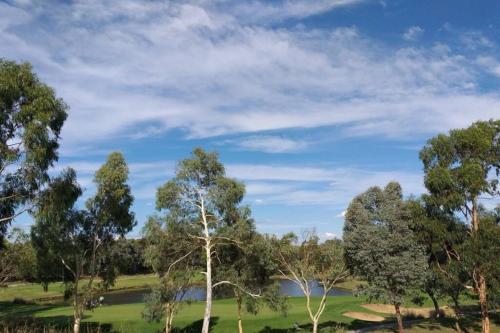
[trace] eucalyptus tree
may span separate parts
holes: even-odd
[[[34,200],[42,187],[49,179],[47,171],[57,159],[58,142],[60,133],[67,116],[67,106],[61,99],[56,97],[54,90],[45,84],[33,73],[31,65],[27,63],[18,64],[14,62],[0,59],[0,237],[3,237],[11,220],[20,214],[32,208]]]
[[[206,152],[200,148],[193,149],[192,156],[179,162],[175,177],[159,188],[157,195],[157,209],[166,211],[168,218],[189,225],[188,235],[191,239],[193,249],[198,249],[203,257],[205,267],[203,273],[206,280],[206,301],[202,329],[202,333],[208,333],[210,321],[213,292],[213,288],[222,285],[234,284],[234,282],[226,280],[214,282],[213,277],[213,260],[222,245],[227,244],[234,244],[236,241],[227,236],[222,232],[225,226],[235,223],[235,217],[245,192],[244,185],[237,181],[226,177],[223,164],[219,162],[217,153]]]
[[[148,221],[143,230],[146,244],[144,256],[146,264],[150,266],[159,278],[159,285],[154,287],[151,292],[146,298],[146,306],[142,316],[148,321],[158,321],[165,317],[165,333],[172,332],[174,317],[180,309],[185,297],[192,285],[200,264],[198,257],[192,247],[192,240],[185,236],[190,232],[184,229],[190,226],[169,217],[163,218],[152,216]]]
[[[242,207],[239,211],[237,221],[220,231],[227,237],[234,240],[234,243],[225,245],[218,253],[218,261],[215,270],[215,277],[221,281],[225,280],[232,283],[215,290],[218,294],[235,297],[237,308],[238,333],[243,333],[243,309],[256,316],[261,307],[265,305],[273,311],[286,314],[288,305],[286,297],[280,296],[279,283],[271,278],[277,273],[278,267],[273,256],[272,245],[268,238],[260,234],[256,230],[254,221],[251,217],[251,213],[249,207]]]
[[[400,307],[409,290],[420,287],[425,277],[427,265],[427,260],[424,249],[417,241],[411,227],[411,216],[402,196],[402,189],[398,183],[391,182],[383,190],[378,187],[372,187],[352,200],[347,210],[345,219],[344,230],[345,257],[352,272],[368,281],[368,286],[362,290],[371,297],[383,299],[394,305],[396,314],[399,332],[403,332],[403,325]]]
[[[86,209],[76,209],[76,204],[83,191],[77,182],[75,170],[69,169],[65,170],[61,175],[50,182],[49,186],[42,194],[35,213],[35,224],[32,228],[32,237],[40,265],[50,265],[54,270],[62,265],[72,278],[72,282],[67,282],[66,296],[73,296],[74,332],[79,333],[81,320],[87,303],[93,299],[97,290],[95,283],[96,277],[101,277],[102,285],[106,286],[113,282],[115,275],[109,273],[112,269],[111,262],[107,261],[105,256],[115,237],[122,236],[131,230],[135,224],[134,214],[130,210],[133,200],[127,181],[128,177],[128,168],[122,155],[117,152],[110,154],[105,164],[96,172],[94,180],[97,188],[95,196],[89,199],[86,204]],[[79,287],[83,276],[87,278],[82,288]]]
[[[481,199],[487,198],[495,200],[500,197],[499,186],[498,188],[500,169],[500,120],[476,122],[467,128],[451,130],[448,135],[441,134],[429,140],[420,153],[420,158],[423,162],[425,174],[425,184],[430,194],[426,199],[430,203],[446,212],[457,214],[462,214],[463,218],[470,226],[469,230],[471,246],[475,246],[480,238],[484,238],[481,232],[482,225],[479,210]],[[482,318],[482,330],[486,333],[490,333],[490,324],[488,312],[487,285],[487,271],[479,259],[476,263],[472,263],[472,270],[470,274],[474,283],[474,290],[478,294]],[[477,259],[481,258],[480,252]]]
[[[429,295],[434,304],[436,316],[439,316],[439,306],[437,300],[437,296],[448,296],[452,303],[451,305],[455,312],[456,316],[456,330],[461,331],[460,321],[461,311],[459,302],[461,295],[465,292],[468,281],[466,270],[466,266],[453,259],[460,255],[466,247],[466,236],[467,226],[452,214],[441,211],[443,210],[426,203],[425,196],[422,198],[409,200],[407,203],[411,213],[412,223],[412,229],[417,240],[425,249],[429,267],[424,283],[422,286],[423,290]]]
[[[26,234],[21,228],[13,228],[8,234],[4,242],[3,251],[0,252],[0,287],[6,286],[6,282],[13,280],[33,281],[37,277],[35,253],[28,234]]]
[[[281,278],[291,281],[298,286],[306,298],[306,309],[313,327],[313,333],[317,333],[320,318],[323,313],[327,303],[327,299],[330,292],[336,284],[345,280],[350,274],[344,260],[344,252],[341,240],[328,240],[324,243],[320,243],[319,238],[313,233],[305,236],[301,243],[294,234],[286,234],[280,239],[275,238],[273,241],[274,245],[274,254],[279,265],[278,271]],[[312,289],[317,282],[322,288],[322,293],[320,301],[315,309],[312,303]]]

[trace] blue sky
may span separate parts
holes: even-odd
[[[0,56],[18,61],[31,61],[36,72],[72,107],[62,135],[60,158],[54,173],[69,165],[75,168],[88,196],[93,194],[92,176],[109,152],[118,150],[124,153],[129,163],[138,225],[130,235],[137,237],[147,216],[153,214],[156,188],[173,176],[176,161],[187,156],[195,146],[218,151],[229,175],[245,182],[247,186],[246,204],[251,205],[259,230],[271,233],[298,232],[314,228],[324,239],[342,234],[342,214],[352,197],[373,185],[383,185],[392,180],[400,181],[407,195],[423,193],[421,164],[417,153],[429,136],[476,121],[500,117],[500,52],[500,1],[285,0],[265,1],[200,0],[196,1],[43,1],[13,0],[0,3]],[[16,226],[28,227],[31,222],[28,215],[15,221]]]

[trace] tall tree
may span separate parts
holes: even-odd
[[[402,197],[402,189],[398,183],[391,182],[383,190],[377,187],[372,187],[352,200],[347,210],[344,227],[345,255],[349,266],[355,274],[362,277],[368,281],[368,286],[364,291],[371,297],[384,299],[390,302],[395,308],[399,332],[403,332],[403,325],[400,307],[409,290],[420,286],[425,276],[427,265],[427,259],[422,246],[418,244],[410,226],[411,221],[409,212]]]
[[[74,320],[74,332],[78,333],[86,304],[94,298],[96,293],[95,278],[101,277],[103,286],[111,285],[115,276],[109,266],[112,262],[106,260],[105,256],[116,236],[122,236],[131,230],[135,224],[134,214],[130,210],[133,201],[127,181],[128,175],[128,169],[123,156],[119,153],[111,153],[106,162],[96,173],[94,181],[97,187],[96,195],[88,200],[86,205],[87,209],[79,210],[74,207],[82,191],[76,180],[76,172],[71,169],[64,171],[62,175],[51,181],[49,188],[43,192],[35,216],[36,222],[32,229],[32,237],[40,264],[53,263],[53,268],[57,267],[57,262],[63,265],[72,278],[72,282],[67,283],[67,294],[73,296]],[[88,278],[83,287],[79,288],[80,280],[84,275]]]
[[[313,333],[317,333],[320,318],[323,313],[327,303],[327,299],[330,292],[336,284],[345,280],[349,275],[349,271],[344,261],[344,252],[341,240],[328,240],[321,244],[318,237],[314,234],[307,234],[305,238],[302,242],[298,243],[298,238],[292,234],[288,234],[279,239],[274,239],[274,253],[280,267],[279,272],[282,278],[290,281],[296,284],[301,290],[306,298],[306,309],[313,327]],[[315,309],[312,302],[312,288],[317,282],[322,288],[322,293],[320,302]]]
[[[67,107],[63,101],[55,96],[54,90],[39,80],[29,63],[18,64],[14,62],[0,59],[0,238],[3,237],[11,220],[26,210],[32,208],[33,201],[41,188],[48,180],[47,170],[58,158],[57,154],[59,135],[67,115]]]
[[[425,184],[431,195],[426,199],[435,206],[450,212],[463,214],[464,220],[470,223],[471,244],[481,237],[481,219],[478,213],[481,197],[498,198],[500,195],[498,188],[500,168],[500,120],[484,122],[477,122],[465,129],[451,130],[448,135],[441,134],[429,140],[420,153],[420,158],[424,164],[425,178]],[[490,333],[490,324],[488,312],[488,304],[486,270],[479,261],[473,264],[471,275],[474,281],[474,288],[478,295],[482,318],[482,332]]]
[[[224,226],[235,222],[234,215],[244,195],[244,185],[232,179],[226,177],[224,166],[218,160],[218,154],[205,152],[200,148],[195,148],[191,157],[181,161],[178,165],[175,177],[157,190],[157,209],[166,210],[169,218],[191,225],[191,230],[189,234],[193,242],[193,246],[197,246],[201,249],[205,264],[204,274],[206,279],[206,301],[202,329],[202,333],[208,333],[211,313],[213,289],[219,285],[228,284],[228,281],[213,282],[213,259],[222,244],[235,243],[221,232]]]

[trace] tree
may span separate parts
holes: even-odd
[[[32,228],[32,237],[40,264],[52,263],[51,267],[58,267],[57,263],[62,264],[72,278],[72,282],[67,282],[67,296],[71,295],[73,299],[74,317],[74,332],[79,333],[81,319],[88,302],[93,300],[96,292],[95,279],[100,276],[104,288],[113,283],[115,276],[111,266],[112,262],[106,260],[106,255],[116,236],[122,236],[131,230],[135,224],[134,214],[130,210],[133,200],[129,187],[126,183],[128,176],[128,169],[123,156],[119,153],[111,153],[105,164],[96,172],[94,181],[97,187],[96,195],[86,202],[86,209],[79,210],[74,207],[82,191],[76,180],[76,172],[71,169],[65,170],[62,175],[51,181],[48,188],[43,192],[37,209],[35,213],[35,224]],[[80,280],[84,275],[88,278],[83,288],[79,287]]]
[[[348,265],[353,272],[368,281],[368,287],[362,290],[371,297],[384,299],[394,305],[396,314],[399,332],[403,332],[403,324],[400,309],[402,303],[409,290],[420,287],[425,277],[427,262],[423,247],[418,244],[410,227],[411,219],[407,208],[402,198],[402,191],[399,183],[391,182],[383,190],[377,187],[372,187],[352,200],[347,210],[344,227],[344,234],[345,254]]]
[[[6,241],[4,241],[3,250],[0,254],[0,287],[4,287],[7,281],[14,280],[26,280],[33,281],[37,276],[35,261],[35,254],[28,235],[21,229],[17,228],[13,228],[9,234]]]
[[[477,243],[477,239],[481,238],[481,219],[478,213],[481,198],[485,197],[494,198],[500,195],[498,187],[500,168],[500,120],[495,121],[491,120],[486,122],[477,122],[465,129],[451,130],[448,135],[441,134],[429,140],[420,153],[420,158],[424,164],[425,178],[425,184],[430,194],[426,200],[434,206],[439,207],[446,212],[462,214],[465,221],[470,224],[471,245]],[[482,329],[484,333],[490,333],[490,325],[488,309],[486,270],[479,261],[472,264],[471,273],[474,283],[474,288],[479,297],[482,319]]]
[[[429,296],[434,303],[436,314],[439,314],[439,307],[437,301],[437,295],[448,296],[452,301],[452,306],[456,315],[456,330],[461,332],[460,320],[461,312],[459,302],[460,295],[465,291],[465,286],[468,280],[465,267],[454,259],[458,255],[462,252],[466,239],[465,235],[467,229],[466,225],[452,214],[444,212],[439,208],[426,203],[425,196],[419,199],[412,199],[408,201],[408,208],[410,209],[412,221],[412,229],[417,240],[425,249],[428,260],[429,268],[423,285],[423,289]]]
[[[294,234],[288,234],[279,239],[274,239],[274,253],[279,265],[279,273],[283,279],[289,280],[299,286],[306,298],[306,308],[313,327],[313,333],[317,333],[320,318],[326,306],[328,294],[336,284],[345,280],[349,275],[349,271],[344,261],[344,254],[341,240],[328,240],[321,244],[318,237],[314,234],[308,234],[300,244],[297,238]],[[316,282],[321,286],[323,291],[319,305],[314,309],[311,301],[312,293],[312,287]]]
[[[202,333],[208,333],[209,329],[212,301],[213,288],[225,284],[230,284],[230,281],[213,282],[213,259],[221,245],[235,242],[221,233],[223,227],[235,222],[234,215],[244,195],[244,185],[235,180],[226,177],[224,166],[219,162],[217,153],[208,153],[197,147],[190,158],[182,160],[178,165],[175,177],[158,189],[157,198],[157,209],[166,210],[169,218],[191,226],[187,229],[192,240],[192,247],[200,249],[204,258],[205,264],[204,274],[206,279],[206,302],[202,329]]]
[[[14,62],[0,59],[0,226],[0,238],[3,237],[11,220],[32,207],[37,194],[49,178],[47,171],[58,158],[57,154],[59,135],[67,116],[67,107],[63,101],[55,96],[54,90],[39,80],[29,63],[18,64]]]
[[[176,314],[180,308],[181,302],[191,286],[195,272],[199,266],[192,249],[192,240],[186,236],[187,232],[183,229],[187,225],[168,218],[150,217],[144,229],[144,235],[146,243],[145,256],[145,262],[153,268],[154,272],[158,275],[160,282],[159,286],[153,288],[151,294],[147,296],[145,309],[142,316],[148,321],[158,321],[165,316],[165,333],[172,333],[173,321]]]
[[[287,314],[287,298],[280,295],[279,284],[270,277],[277,274],[277,265],[272,252],[272,245],[269,239],[256,232],[254,221],[251,217],[251,213],[249,207],[242,207],[239,211],[239,217],[237,223],[231,224],[221,233],[235,241],[222,247],[218,256],[218,261],[215,271],[215,276],[222,280],[233,282],[216,291],[223,296],[231,296],[235,298],[237,306],[238,333],[243,333],[243,325],[242,314],[244,305],[247,312],[256,315],[262,305],[266,304],[271,310]]]

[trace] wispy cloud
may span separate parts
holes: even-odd
[[[127,0],[118,2],[94,1],[65,3],[35,2],[14,6],[0,2],[0,49],[4,57],[32,61],[43,79],[49,82],[73,109],[63,132],[63,145],[79,146],[86,142],[97,142],[121,135],[139,139],[173,129],[181,129],[191,138],[210,137],[227,134],[256,133],[260,131],[340,125],[348,135],[371,135],[402,136],[432,133],[467,124],[472,120],[492,118],[497,115],[500,99],[497,93],[486,93],[477,88],[478,76],[476,60],[441,44],[429,47],[411,48],[389,47],[360,33],[356,28],[338,28],[331,30],[299,29],[286,26],[274,27],[268,23],[313,15],[345,6],[356,5],[360,1],[280,1],[272,4],[263,1],[229,2],[146,2]],[[290,151],[300,143],[282,140],[279,146],[274,138],[254,138],[242,143],[249,149],[276,151],[276,147]],[[251,22],[241,17],[256,18]]]
[[[424,29],[418,26],[411,26],[403,35],[403,39],[407,40],[408,41],[413,41],[418,39],[424,33]]]
[[[308,142],[304,140],[296,140],[279,136],[273,136],[263,135],[261,136],[252,136],[243,138],[238,140],[234,140],[238,146],[245,150],[260,151],[270,153],[282,153],[299,152],[308,147]]]

